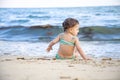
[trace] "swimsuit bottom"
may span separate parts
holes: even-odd
[[[58,59],[74,59],[76,57],[72,56],[71,58],[63,58],[60,56],[58,55],[60,54],[56,54],[55,58]]]

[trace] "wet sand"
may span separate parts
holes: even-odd
[[[58,60],[47,58],[34,57],[20,56],[0,56],[0,80],[120,80],[120,59],[104,58],[102,58],[85,61],[81,59],[67,60]]]

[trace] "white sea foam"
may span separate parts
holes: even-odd
[[[41,56],[48,57],[54,57],[57,52],[59,45],[60,44],[56,44],[54,47],[53,45],[53,50],[49,53],[46,52],[46,49],[48,45],[48,43],[34,42],[36,43],[30,42],[16,42],[4,41],[0,41],[0,55],[21,55],[32,56],[36,56],[43,57]],[[116,58],[120,58],[120,43],[108,42],[101,42],[93,41],[89,42],[87,41],[83,42],[82,40],[81,45],[81,46],[83,50],[87,55],[91,55],[95,57],[109,57]]]

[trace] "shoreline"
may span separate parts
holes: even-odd
[[[49,53],[46,52],[46,49],[48,45],[48,42],[20,42],[4,41],[0,41],[0,56],[5,55],[16,55],[31,56],[39,56],[54,57],[59,47],[59,43],[53,46],[53,50]],[[97,58],[107,57],[114,58],[118,58],[119,60],[120,56],[119,47],[116,46],[120,46],[120,42],[112,42],[104,41],[106,42],[102,41],[90,41],[84,42],[86,41],[80,41],[80,44],[82,48],[86,54],[86,55]],[[41,45],[43,46],[40,46]]]
[[[119,73],[120,75],[120,59],[104,58],[96,58],[92,60],[85,61],[81,59],[67,60],[58,60],[51,58],[42,58],[38,57],[20,56],[0,56],[0,80],[120,80]]]

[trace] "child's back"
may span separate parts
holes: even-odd
[[[60,41],[59,39],[60,44],[59,48],[58,53],[61,57],[67,58],[71,58],[73,55],[74,50],[75,46],[75,37],[71,35],[68,33],[63,33],[59,35]]]

